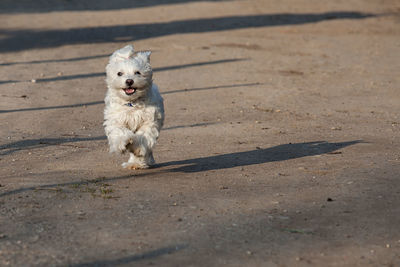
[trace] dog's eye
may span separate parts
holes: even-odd
[[[141,74],[138,70],[137,72],[136,70],[135,75],[141,75]]]
[[[118,72],[117,74],[118,76],[122,76],[124,74],[122,72]]]

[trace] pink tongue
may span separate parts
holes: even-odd
[[[135,90],[136,89],[125,89],[125,92],[129,94],[133,93]]]

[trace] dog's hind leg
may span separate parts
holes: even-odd
[[[153,156],[153,152],[151,150],[145,157],[145,161],[147,165],[151,166],[155,164],[155,161]]]

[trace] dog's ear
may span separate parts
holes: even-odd
[[[141,51],[137,53],[137,57],[141,58],[143,60],[146,62],[150,62],[150,56],[152,52],[150,51]]]
[[[132,57],[134,53],[134,49],[132,45],[128,45],[116,51],[112,54],[110,58],[110,62],[121,61],[128,59]]]

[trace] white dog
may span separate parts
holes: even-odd
[[[136,169],[147,168],[154,164],[154,160],[152,151],[158,138],[164,119],[164,111],[163,100],[156,85],[152,82],[152,69],[150,63],[150,51],[134,53],[133,47],[130,45],[116,51],[112,54],[106,67],[106,80],[108,87],[105,99],[104,122],[105,132],[109,141],[110,152],[124,153],[129,150],[130,156],[129,161],[122,164],[123,168]]]

